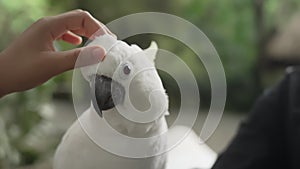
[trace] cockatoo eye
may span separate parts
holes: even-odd
[[[128,65],[124,65],[123,69],[123,73],[126,75],[129,75],[131,71],[131,67]]]
[[[129,78],[130,74],[133,72],[134,68],[130,62],[126,62],[124,63],[123,63],[118,67],[119,77],[124,80],[128,78]]]

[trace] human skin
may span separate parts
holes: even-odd
[[[54,40],[62,40],[75,45],[78,45],[82,43],[81,35],[92,39],[94,36],[107,33],[112,34],[104,25],[94,18],[88,12],[81,10],[74,10],[72,11],[55,16],[44,17],[35,22],[16,39],[3,51],[0,54],[0,98],[10,93],[15,92],[24,91],[33,88],[42,84],[51,78],[66,71],[79,67],[97,63],[103,60],[105,56],[105,50],[99,46],[77,48],[66,51],[56,51],[53,45]],[[85,53],[83,62],[76,64],[76,61],[80,53]]]

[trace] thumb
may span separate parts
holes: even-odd
[[[104,48],[103,48],[99,46],[90,46],[88,47],[76,48],[76,49],[65,51],[57,52],[56,56],[57,56],[58,61],[61,66],[62,71],[64,71],[72,69],[90,65],[98,63],[104,59],[106,53]]]

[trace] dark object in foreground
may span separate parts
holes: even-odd
[[[300,116],[300,67],[296,68],[288,68],[286,77],[279,83],[272,88],[266,91],[257,101],[254,107],[245,121],[241,125],[237,134],[228,148],[218,159],[213,168],[216,169],[264,169],[268,168],[277,169],[299,169],[300,167]]]

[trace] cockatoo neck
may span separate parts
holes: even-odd
[[[107,110],[103,113],[103,118],[99,118],[99,117],[92,105],[91,108],[90,106],[92,116],[95,116],[95,118],[99,119],[99,123],[106,121],[110,126],[120,133],[126,135],[130,137],[142,138],[149,137],[156,135],[159,133],[165,132],[167,131],[167,127],[164,115],[160,117],[154,121],[149,123],[137,123],[129,120],[124,117],[118,112],[116,108],[114,108]]]

